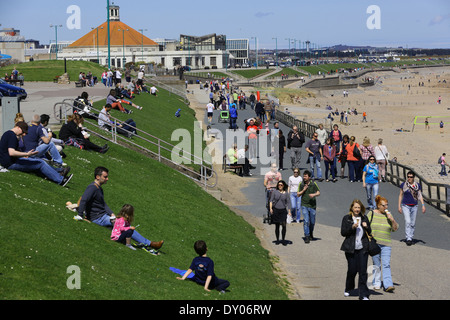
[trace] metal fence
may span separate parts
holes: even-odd
[[[116,123],[122,121],[113,117],[109,117],[113,121],[110,132],[101,127],[96,123],[89,121],[85,122],[87,131],[113,143],[118,144],[145,154],[150,154],[152,158],[173,168],[193,180],[199,183],[205,188],[213,188],[217,185],[218,177],[211,164],[207,163],[201,158],[169,143],[138,128],[131,126],[139,134],[133,135],[133,139],[118,134]],[[74,99],[66,99],[54,105],[54,115],[56,120],[66,123],[68,116],[73,114],[73,110],[83,110],[74,106]],[[178,158],[182,159],[182,163],[194,163],[190,166],[181,164],[172,160],[174,153]],[[92,108],[93,112],[101,113],[98,109]]]

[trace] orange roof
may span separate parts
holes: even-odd
[[[110,21],[110,45],[113,46],[129,46],[142,46],[142,42],[144,46],[155,46],[159,44],[144,35],[142,39],[142,33],[128,26],[124,23],[120,21]],[[93,29],[93,30],[81,38],[71,44],[69,47],[91,47],[97,45],[97,29]],[[100,47],[108,45],[107,21],[98,27],[98,43]],[[129,30],[124,32],[121,31],[117,31],[120,30]]]

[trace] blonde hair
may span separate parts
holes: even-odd
[[[363,204],[360,199],[356,199],[354,200],[353,200],[350,206],[349,211],[349,215],[352,215],[353,213],[353,208],[356,203],[360,205],[361,209],[361,215],[364,215],[366,210],[365,206]]]

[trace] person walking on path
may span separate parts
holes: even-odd
[[[388,159],[389,155],[387,148],[383,143],[383,139],[380,138],[378,141],[378,145],[374,148],[376,163],[378,165],[380,174],[379,179],[383,182],[385,182],[386,174],[386,167],[388,163]]]
[[[312,139],[308,141],[304,149],[308,152],[309,156],[308,162],[310,163],[310,167],[313,179],[316,178],[320,181],[323,181],[322,175],[321,164],[321,160],[323,159],[322,146],[321,142],[318,139],[318,134],[314,132]],[[314,173],[314,165],[317,169],[317,175],[315,178]]]
[[[358,275],[358,282],[359,300],[369,300],[369,290],[367,284],[368,275],[367,273],[369,240],[367,234],[371,234],[371,229],[369,221],[365,213],[365,208],[361,201],[356,198],[351,204],[349,213],[343,217],[341,225],[341,235],[345,238],[340,249],[345,252],[345,256],[347,261],[347,271],[344,296],[348,297],[353,289],[355,289],[355,279],[357,273]]]
[[[304,242],[307,243],[314,239],[313,234],[316,218],[316,211],[317,205],[316,198],[320,196],[320,190],[316,183],[312,180],[310,171],[306,170],[303,175],[303,182],[299,186],[297,196],[302,197],[301,201],[302,211],[304,219]]]
[[[281,234],[282,239],[281,242],[283,245],[287,244],[285,240],[286,232],[286,227],[287,215],[291,216],[291,213],[289,197],[287,190],[288,190],[288,186],[285,181],[282,180],[277,183],[277,188],[272,192],[269,204],[269,208],[271,216],[272,223],[276,224],[275,225],[275,230],[276,242],[277,246],[280,242],[280,225],[282,229]]]
[[[287,137],[288,149],[290,149],[291,167],[292,169],[296,168],[300,168],[301,164],[300,162],[301,158],[301,149],[305,140],[303,133],[299,131],[297,126],[293,126],[293,129],[289,132]]]
[[[404,215],[405,223],[405,227],[406,243],[409,247],[413,244],[413,240],[415,229],[415,225],[418,208],[419,201],[421,202],[422,208],[422,213],[425,214],[426,210],[422,194],[422,188],[419,183],[414,181],[415,177],[415,173],[410,170],[407,174],[407,181],[406,181],[400,185],[400,191],[398,201],[398,209],[399,213]]]
[[[368,208],[370,210],[376,209],[375,199],[378,194],[379,186],[379,171],[378,166],[375,162],[375,158],[372,154],[369,158],[369,163],[364,167],[363,172],[363,188],[365,188],[367,196]]]
[[[293,172],[293,175],[289,177],[288,184],[288,192],[290,196],[291,204],[291,211],[292,217],[294,222],[300,223],[301,219],[301,195],[299,198],[297,195],[298,189],[300,184],[303,180],[301,176],[300,175],[300,170],[299,168],[295,168]]]
[[[391,233],[397,231],[399,226],[394,219],[391,213],[387,210],[388,206],[388,202],[386,198],[379,195],[375,198],[376,205],[376,209],[372,211],[368,214],[372,228],[373,236],[382,251],[377,255],[373,256],[373,285],[375,290],[381,289],[381,282],[386,292],[390,292],[394,291],[394,286],[392,278],[390,263],[391,257]]]

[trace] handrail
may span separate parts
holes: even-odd
[[[108,131],[94,123],[88,121],[84,123],[111,134],[111,138],[105,136],[93,130],[86,128],[88,131],[116,144],[120,141],[129,146],[135,147],[142,151],[152,154],[160,163],[164,162],[168,163],[178,171],[188,177],[195,181],[203,184],[204,188],[214,188],[217,184],[218,177],[211,163],[206,165],[203,159],[165,141],[142,130],[129,125],[131,127],[141,134],[132,136],[157,147],[157,152],[150,150],[150,149],[123,137],[117,133],[116,121],[121,122],[123,121],[111,116],[110,118],[115,122],[111,124],[112,130]],[[63,102],[54,104],[54,115],[57,120],[67,122],[68,115],[71,114],[74,108],[82,112],[82,109],[68,102],[75,99],[66,99]],[[171,154],[178,151],[177,156],[190,162],[194,159],[194,164],[200,165],[200,173],[191,168],[175,162],[162,154],[163,151]],[[90,109],[100,113],[100,111],[94,108]],[[94,117],[98,120],[98,115]],[[212,184],[207,182],[213,181]],[[181,155],[179,151],[183,151]],[[157,141],[150,141],[152,139]]]

